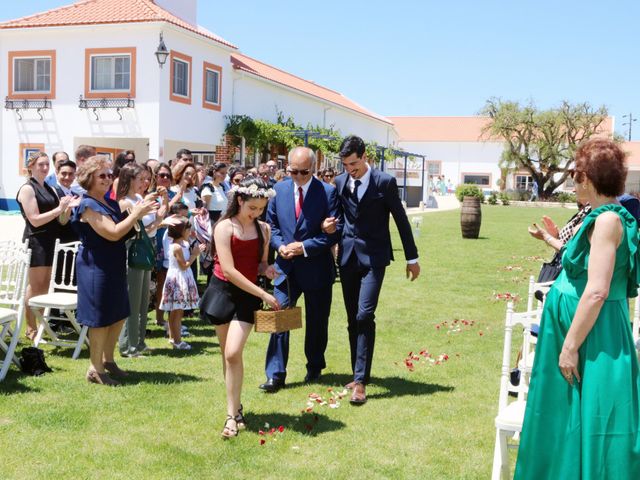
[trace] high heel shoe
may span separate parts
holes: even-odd
[[[227,424],[231,421],[237,422],[236,421],[234,417],[231,415],[227,415],[221,435],[223,439],[227,439],[232,438],[238,436],[238,426],[236,422],[236,427],[237,428],[232,428]]]
[[[236,425],[238,430],[245,430],[246,428],[246,422],[245,418],[243,414],[243,405],[241,404],[237,414],[235,417]]]

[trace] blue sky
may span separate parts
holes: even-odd
[[[199,0],[198,21],[202,25],[236,44],[243,53],[338,91],[366,107],[384,115],[424,115],[451,116],[476,114],[491,96],[526,102],[530,99],[543,109],[554,106],[564,99],[574,102],[586,101],[596,106],[605,105],[616,118],[616,131],[627,134],[622,115],[631,113],[640,117],[640,1],[554,0],[519,1],[501,0],[398,0],[394,2],[371,0],[304,2],[288,0],[236,0],[229,2],[217,0]],[[16,2],[2,0],[1,21],[68,4],[73,0],[23,0]],[[640,140],[640,120],[634,124],[633,139]]]

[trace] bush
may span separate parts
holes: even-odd
[[[488,204],[493,205],[497,205],[498,201],[498,197],[497,192],[493,191],[492,191],[489,196],[487,200]]]
[[[499,194],[499,198],[502,203],[502,205],[506,206],[510,205],[510,201],[509,196],[506,192],[502,192]]]
[[[563,203],[575,203],[576,201],[576,197],[575,193],[569,192],[559,192],[557,195],[557,201]]]
[[[457,199],[462,202],[465,196],[469,196],[478,198],[482,204],[484,201],[484,195],[481,189],[477,185],[471,184],[462,184],[457,187],[455,193]]]

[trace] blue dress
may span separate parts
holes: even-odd
[[[81,221],[81,216],[87,208],[100,214],[109,216],[116,224],[123,219],[118,203],[110,199],[97,200],[85,194],[79,205],[74,211],[72,219],[72,226],[79,236],[81,242],[76,261],[78,296],[77,318],[79,323],[93,328],[106,327],[128,317],[130,312],[127,284],[126,255],[125,236],[117,241],[110,241],[101,236],[87,223]]]

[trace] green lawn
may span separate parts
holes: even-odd
[[[84,377],[88,364],[86,349],[79,361],[70,360],[71,351],[44,347],[52,373],[39,378],[24,376],[12,367],[6,380],[0,384],[0,478],[112,479],[271,478],[383,478],[482,479],[490,477],[495,432],[493,422],[497,407],[505,302],[493,300],[494,294],[509,292],[526,296],[528,276],[539,272],[540,260],[536,256],[551,257],[551,250],[527,235],[526,226],[546,213],[561,225],[571,216],[572,210],[484,206],[480,240],[461,240],[458,210],[424,215],[418,242],[423,275],[413,284],[404,279],[404,264],[399,239],[394,237],[397,261],[388,268],[377,314],[377,339],[368,404],[354,408],[345,400],[339,408],[317,405],[311,413],[304,413],[310,392],[325,396],[351,379],[345,315],[339,283],[335,285],[327,357],[328,366],[319,385],[303,385],[305,366],[301,330],[293,333],[287,388],[274,395],[263,394],[257,387],[263,380],[264,355],[269,336],[252,333],[245,351],[245,384],[243,398],[249,429],[228,442],[218,437],[225,417],[225,398],[219,349],[211,327],[189,318],[191,352],[171,351],[159,328],[153,325],[149,345],[155,349],[148,358],[119,359],[120,366],[134,372],[124,387],[112,389],[87,384]],[[407,354],[427,349],[436,358],[443,353],[450,358],[438,365],[421,358],[410,372],[403,362]],[[262,436],[257,432],[266,424],[285,427],[282,433]]]

